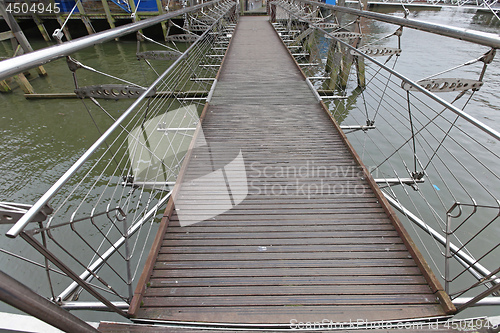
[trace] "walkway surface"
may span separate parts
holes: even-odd
[[[388,320],[441,316],[446,314],[435,293],[440,287],[398,224],[352,152],[339,131],[307,85],[303,76],[266,17],[241,17],[226,57],[212,101],[205,112],[203,126],[174,195],[175,210],[167,211],[169,221],[136,318],[154,321],[164,321],[291,326],[289,322]]]

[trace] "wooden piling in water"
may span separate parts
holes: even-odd
[[[110,26],[110,28],[115,28],[115,22],[113,17],[111,14],[111,13],[110,9],[106,0],[101,0],[103,5],[104,10],[107,18],[107,20]]]
[[[95,33],[90,20],[88,17],[82,4],[80,1],[77,1],[77,7],[79,11],[80,15],[80,18],[84,24],[89,35]]]
[[[364,59],[360,57],[351,54],[350,50],[346,47],[342,47],[343,55],[340,77],[339,78],[339,84],[342,89],[344,89],[347,87],[347,83],[351,68],[354,62],[356,68],[358,85],[363,88],[365,85],[365,72]],[[361,33],[360,27],[362,18],[358,16],[355,26],[354,33]],[[357,37],[352,40],[351,45],[356,48],[360,44],[361,37]],[[363,9],[366,9],[368,5],[368,0],[362,0]]]
[[[158,14],[161,15],[165,13],[165,11],[163,7],[162,2],[161,0],[156,0],[158,10]],[[161,23],[162,32],[165,40],[168,35],[167,30],[167,26],[165,22],[163,20]]]
[[[8,84],[6,80],[2,80],[1,82],[0,80],[0,92],[5,93],[11,92],[12,90],[10,86]]]
[[[24,53],[28,53],[34,51],[17,22],[14,18],[11,13],[7,12],[4,2],[0,2],[0,13],[11,30],[11,31],[4,33],[0,36],[0,40],[10,39],[14,50],[15,50],[13,56],[20,55]],[[21,73],[13,77],[21,89],[28,94],[35,93],[33,88],[23,73]],[[5,80],[1,82],[1,92],[10,92],[12,90]],[[38,66],[37,71],[40,76],[44,76],[48,74],[43,67],[44,66]]]
[[[29,82],[25,75],[23,73],[19,73],[18,75],[13,76],[14,79],[25,94],[33,94],[34,92],[34,90],[32,86]]]
[[[356,55],[355,60],[357,75],[358,87],[363,88],[367,87],[366,86],[365,66],[364,58],[362,57],[357,56]]]
[[[33,20],[37,26],[45,41],[50,41],[51,39],[42,21],[39,17],[36,11],[32,12],[31,11],[32,18]],[[24,0],[25,4],[26,2],[31,9],[32,4],[31,0]]]
[[[331,41],[326,63],[325,68],[326,73],[329,73],[329,79],[326,80],[324,84],[324,89],[334,90],[336,88],[339,74],[341,66],[342,57],[340,56],[342,55],[339,43],[335,41]]]

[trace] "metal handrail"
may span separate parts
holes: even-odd
[[[457,260],[473,275],[479,280],[492,275],[490,271],[478,262],[464,251],[454,244],[450,242],[443,236],[436,231],[406,208],[399,202],[384,192],[384,196],[391,205],[393,207],[403,214],[422,230],[428,234],[443,246],[449,246],[451,255]]]
[[[104,265],[106,260],[110,258],[123,244],[125,244],[126,240],[137,232],[141,226],[157,212],[159,208],[163,206],[171,196],[171,191],[163,197],[163,198],[159,200],[157,204],[151,209],[136,223],[128,229],[126,234],[119,239],[94,262],[80,275],[80,278],[88,283],[94,276],[90,273],[97,273],[100,269]],[[56,298],[65,301],[79,286],[77,282],[73,282]]]
[[[209,32],[209,28],[178,58],[173,62],[171,66],[160,75],[132,104],[106,131],[61,177],[19,220],[5,235],[11,238],[17,237],[32,220],[34,217],[56,194],[83,165],[90,157],[108,138],[134,110],[155,88],[184,58],[188,56],[190,52],[197,44]],[[77,46],[83,48],[83,45],[90,46],[94,44],[88,40],[91,36],[81,38],[86,40]],[[202,8],[208,4],[214,4],[223,0],[215,0],[211,2],[188,8],[191,9],[195,8],[198,9]],[[109,36],[107,35],[106,39],[103,38],[91,39],[94,43],[112,39],[117,35]],[[133,28],[128,29],[128,33],[141,29],[144,26],[138,27],[133,23]],[[178,14],[170,13],[173,17],[185,12],[181,10],[176,12]],[[57,52],[52,51],[47,52],[55,56]],[[50,50],[57,49],[58,46],[49,48]],[[157,23],[162,21],[154,19],[154,22]],[[67,50],[62,48],[61,53]],[[168,18],[162,14],[163,19]],[[30,56],[39,51],[29,54]],[[60,45],[62,46],[66,44],[66,43]]]
[[[481,32],[477,31],[421,21],[407,18],[403,18],[385,14],[340,6],[336,6],[316,1],[306,0],[293,0],[295,1],[317,6],[339,12],[359,16],[414,29],[440,35],[466,41],[490,47],[496,49],[500,49],[500,36],[494,34]]]
[[[17,308],[45,322],[66,332],[83,333],[98,333],[99,331],[81,319],[69,313],[54,303],[39,295],[15,279],[1,271],[0,272],[0,300]]]
[[[500,133],[489,126],[478,120],[454,105],[418,84],[418,83],[410,79],[382,63],[374,58],[364,53],[360,50],[334,36],[329,32],[316,25],[315,23],[309,21],[308,23],[319,31],[321,31],[359,55],[369,60],[401,80],[413,86],[417,90],[456,114],[492,137],[500,141]],[[333,6],[307,0],[293,0],[315,5],[327,6],[326,8],[337,9]],[[287,8],[283,7],[282,8],[298,19],[302,19],[300,17]],[[362,11],[357,11],[355,15],[360,15],[366,13]],[[498,47],[500,47],[500,37],[498,38]],[[272,2],[279,5],[279,1],[274,1]],[[391,16],[385,15],[386,16],[390,18],[396,18]],[[425,22],[419,22],[423,24]]]
[[[213,5],[223,0],[212,0],[212,1],[189,7],[147,19],[125,25],[63,43],[8,59],[0,62],[0,81],[13,76],[19,73],[69,55],[96,44],[100,44],[138,31],[165,21],[172,18],[185,14],[197,11],[200,9]]]

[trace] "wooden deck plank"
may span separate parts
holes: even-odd
[[[287,284],[293,286],[305,286],[309,287],[321,285],[330,288],[346,287],[350,285],[358,287],[367,285],[371,287],[389,285],[394,286],[398,285],[409,286],[417,284],[421,284],[427,286],[425,279],[419,275],[397,276],[398,277],[384,275],[380,276],[369,275],[367,276],[357,276],[355,280],[350,276],[305,276],[287,277]],[[156,288],[171,287],[175,288],[184,287],[204,287],[208,286],[212,287],[255,286],[283,286],[282,279],[277,279],[274,277],[261,276],[263,277],[255,277],[248,279],[241,277],[230,277],[223,279],[208,277],[188,277],[180,280],[175,277],[163,277],[151,278],[149,288]]]
[[[157,287],[148,291],[148,297],[197,297],[220,296],[270,296],[287,295],[291,296],[298,295],[364,295],[368,293],[372,295],[380,294],[383,295],[393,295],[418,294],[427,295],[432,294],[428,286],[420,284],[410,285],[394,285],[379,285],[375,287],[371,285],[364,285],[360,286],[356,285],[337,285],[333,286],[329,285],[299,286],[253,286],[233,287],[223,286],[215,287],[211,286],[195,287],[177,287],[174,289],[170,287]]]
[[[273,322],[280,323],[285,327],[290,328],[290,321],[294,319],[298,322],[321,322],[326,319],[335,323],[349,323],[349,319],[353,321],[362,320],[375,321],[382,317],[388,320],[398,320],[410,313],[416,318],[423,318],[435,316],[439,314],[444,315],[441,305],[436,304],[415,305],[379,305],[375,306],[349,305],[295,306],[274,306],[230,307],[197,307],[149,308],[144,309],[144,317],[167,321],[173,318],[180,321],[191,321],[211,323],[226,323],[235,324],[242,323],[259,324],[268,321],[271,313],[273,317]]]
[[[362,259],[353,257],[348,260],[342,259],[291,260],[255,260],[233,261],[229,260],[219,261],[188,261],[184,262],[178,261],[164,261],[165,256],[159,256],[155,266],[158,269],[213,269],[241,269],[259,267],[260,269],[273,268],[287,268],[291,267],[298,268],[313,268],[329,266],[339,268],[348,268],[352,267],[359,268],[370,268],[383,266],[384,268],[395,267],[399,267],[403,270],[406,267],[415,267],[415,262],[411,259],[377,259],[373,258],[367,259]]]
[[[144,307],[212,307],[223,306],[227,307],[238,306],[244,307],[263,306],[282,306],[285,304],[290,307],[297,306],[318,306],[322,305],[327,306],[371,305],[375,306],[386,305],[431,304],[435,304],[436,300],[432,293],[424,294],[397,294],[393,295],[387,294],[370,294],[368,295],[320,295],[316,294],[285,296],[278,295],[266,296],[240,295],[232,297],[214,296],[185,296],[171,297],[164,295],[157,297],[148,295],[143,299]]]
[[[295,257],[306,256],[308,252],[319,252],[328,253],[332,257],[340,255],[350,256],[348,255],[357,256],[360,252],[370,254],[376,257],[379,252],[402,252],[409,255],[404,245],[400,242],[399,244],[363,244],[317,245],[310,244],[304,245],[285,245],[264,247],[266,250],[274,253],[291,253],[297,255]],[[160,254],[174,253],[181,254],[206,254],[211,255],[225,253],[253,253],[262,249],[260,247],[249,245],[247,246],[243,245],[233,246],[227,245],[211,246],[209,249],[203,246],[183,247],[167,246],[170,244],[166,243],[160,250]]]
[[[361,318],[365,320],[395,320],[444,316],[445,311],[436,296],[436,284],[430,285],[422,271],[421,259],[401,230],[375,189],[373,181],[343,136],[308,87],[302,74],[268,22],[258,17],[243,17],[237,28],[219,73],[219,80],[210,103],[203,115],[202,135],[197,136],[173,195],[174,199],[166,212],[168,227],[161,238],[136,317],[145,320],[253,325],[287,325],[293,317],[300,321],[330,320],[344,322]],[[240,155],[244,166],[234,170],[229,166]]]
[[[312,232],[355,231],[369,231],[392,230],[391,225],[384,223],[377,224],[375,223],[371,223],[367,225],[353,225],[345,224],[337,225],[328,223],[330,224],[303,226],[304,225],[293,226],[279,225],[281,226],[272,225],[260,226],[256,226],[253,224],[248,225],[226,226],[228,225],[220,226],[199,226],[177,227],[173,226],[169,228],[169,234],[178,233],[184,233],[188,232],[192,234],[195,233],[207,234],[214,233],[221,234],[225,233],[260,232],[303,232],[307,231]]]
[[[332,253],[320,251],[318,252],[294,253],[276,253],[268,250],[266,246],[264,249],[255,248],[254,252],[238,253],[197,253],[181,254],[177,253],[159,254],[158,261],[162,262],[209,261],[218,261],[235,260],[239,261],[272,260],[321,260],[327,258],[332,260],[353,259],[404,259],[409,257],[408,252],[404,251],[394,252],[388,251],[372,253],[373,252],[357,252],[354,254],[342,252]]]
[[[398,278],[401,276],[420,275],[421,273],[417,267],[380,267],[375,270],[366,269],[365,267],[343,268],[331,267],[309,268],[302,268],[291,267],[287,268],[272,268],[234,269],[230,268],[222,269],[165,269],[154,269],[152,277],[201,277],[247,277],[251,278],[261,276],[283,278],[282,281],[287,281],[288,277],[305,276],[351,276],[354,280],[356,276],[394,276]]]
[[[223,244],[227,246],[248,246],[252,245],[257,246],[269,246],[294,245],[302,245],[306,246],[311,245],[346,245],[371,244],[390,245],[403,243],[399,237],[371,238],[368,237],[364,238],[303,238],[299,239],[281,238],[268,238],[264,240],[258,239],[212,239],[208,240],[204,239],[172,240],[163,241],[163,246],[192,247],[205,247],[207,252],[210,251],[211,246],[219,246]]]

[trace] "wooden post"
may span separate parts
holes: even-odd
[[[32,12],[31,12],[33,20],[37,26],[43,37],[45,41],[50,41],[51,39],[46,29],[43,24],[42,20],[39,17],[36,11]],[[31,9],[32,2],[31,4],[31,0],[24,0],[25,4],[26,2]]]
[[[165,13],[165,11],[163,7],[162,1],[160,0],[156,0],[158,11],[159,15],[161,15]],[[168,34],[167,30],[167,26],[165,22],[163,20],[161,23],[162,30],[164,37],[165,41]]]
[[[27,39],[19,26],[17,22],[12,15],[12,14],[7,12],[5,7],[5,3],[2,1],[0,1],[0,13],[4,18],[5,21],[8,25],[11,31],[15,38],[21,46],[26,53],[34,51],[33,50]]]
[[[358,84],[360,87],[364,87],[366,85],[365,80],[365,68],[363,59],[357,56],[352,55],[347,47],[343,47],[343,57],[341,69],[340,80],[340,85],[342,89],[346,89],[349,75],[353,62],[357,63],[356,65]],[[355,32],[360,34],[361,30],[360,28],[361,22],[361,17],[358,17],[355,27]],[[354,47],[357,47],[360,41],[360,37],[354,39],[351,45]],[[367,0],[362,0],[363,8],[364,10],[368,4]]]
[[[318,50],[314,49],[318,47],[318,45],[316,42],[316,30],[315,30],[310,33],[305,42],[305,44],[306,52],[309,53],[310,56],[309,56],[311,59],[313,54],[317,54],[316,51]]]
[[[14,42],[13,47],[16,51],[14,57],[22,49],[23,52],[26,53],[32,52],[33,50],[30,44],[17,22],[12,15],[12,14],[7,12],[5,7],[5,3],[2,1],[0,1],[0,16],[1,14],[8,25],[14,38],[11,38],[12,41],[16,41],[17,44],[19,44],[19,48]],[[42,76],[48,75],[42,65],[37,68],[38,75]],[[31,91],[32,89],[31,85],[26,81],[30,87],[26,88]],[[21,82],[25,82],[22,79]]]
[[[365,88],[366,86],[365,67],[364,57],[357,56],[356,59],[356,68],[357,72],[358,86],[361,88]]]
[[[6,80],[2,80],[1,82],[0,80],[0,91],[1,93],[5,93],[12,92],[12,90],[8,84]]]
[[[84,8],[81,2],[77,0],[77,7],[79,11],[80,15],[80,18],[84,24],[89,35],[95,33],[95,32],[91,24],[90,20],[87,16]]]
[[[324,90],[335,90],[337,83],[341,67],[342,57],[341,49],[339,43],[335,41],[330,42],[330,46],[325,67],[325,71],[330,74],[328,79],[324,82]]]
[[[366,87],[366,78],[365,65],[364,58],[359,56],[356,56],[356,66],[358,85],[361,89]],[[365,24],[366,18],[360,18],[360,21],[358,26],[356,27],[360,28],[361,26],[365,26]],[[363,11],[368,9],[368,0],[362,0],[363,7]],[[360,39],[357,39],[357,44],[359,44]]]
[[[337,86],[340,72],[342,67],[342,49],[340,44],[334,40],[331,41],[328,53],[325,71],[330,74],[328,79],[324,82],[324,90],[335,90]],[[340,13],[336,13],[336,19],[340,27],[341,25],[343,15]],[[337,5],[340,6],[345,6],[345,0],[338,0]]]
[[[16,74],[18,75],[13,76],[14,79],[25,94],[32,94],[34,93],[34,89],[33,88],[26,77],[23,73]]]
[[[101,0],[102,4],[103,4],[103,8],[104,8],[107,19],[108,22],[111,28],[115,28],[114,18],[112,17],[110,9],[108,5],[107,0]]]
[[[34,89],[33,88],[26,77],[26,75],[29,75],[29,71],[25,73],[20,73],[17,75],[13,76],[13,78],[21,89],[23,90],[25,94],[30,94],[34,93]],[[13,57],[23,54],[24,52],[22,48],[21,44],[18,43],[17,39],[13,38],[15,39],[11,39],[12,44],[14,51]]]
[[[353,55],[351,55],[348,48],[346,47],[341,47],[342,51],[342,59],[339,77],[338,80],[340,81],[338,82],[341,89],[345,89],[347,87],[347,83],[349,75],[353,60]]]

